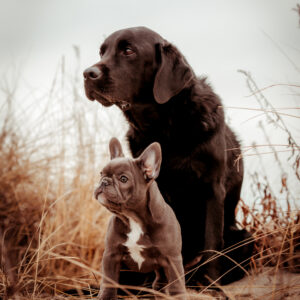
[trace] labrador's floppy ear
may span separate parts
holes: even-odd
[[[161,61],[155,78],[153,91],[155,100],[160,104],[166,103],[170,99],[184,89],[188,84],[195,76],[191,68],[188,64],[183,56],[174,46],[170,44],[163,46],[157,43],[156,48],[157,59]]]
[[[109,147],[110,152],[111,160],[118,157],[124,157],[124,156],[123,152],[122,147],[118,139],[114,137],[110,140]]]
[[[155,142],[148,146],[143,152],[137,159],[137,162],[143,173],[146,180],[149,181],[158,177],[160,169],[162,159],[161,148],[159,143]]]

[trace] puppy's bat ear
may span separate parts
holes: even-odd
[[[155,179],[158,177],[160,169],[162,159],[161,148],[159,143],[155,142],[148,146],[144,151],[137,159],[138,164],[140,167],[144,175],[144,178],[148,181]]]
[[[191,81],[195,76],[191,68],[188,64],[183,56],[173,45],[169,44],[163,46],[160,44],[156,44],[156,55],[159,65],[159,67],[155,78],[153,90],[154,98],[159,104],[163,104],[170,100],[174,96],[184,89]]]
[[[118,157],[122,157],[124,156],[123,152],[122,147],[118,139],[114,137],[110,140],[109,147],[111,159],[117,158]]]

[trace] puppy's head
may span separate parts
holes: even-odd
[[[190,81],[194,78],[194,74],[181,53],[173,46],[165,40],[157,33],[145,27],[135,27],[117,31],[109,36],[102,44],[100,50],[100,61],[84,71],[84,80],[86,95],[91,100],[96,100],[105,106],[110,106],[116,104],[124,110],[130,107],[135,100],[154,98],[157,103],[164,103],[177,94],[188,85]]]
[[[159,143],[154,143],[147,147],[139,157],[135,159],[125,158],[122,149],[120,142],[116,138],[112,138],[109,145],[111,160],[103,169],[101,173],[101,177],[99,185],[95,191],[95,197],[101,204],[114,213],[123,213],[129,210],[134,210],[146,205],[146,193],[152,181],[156,179],[159,173],[161,162],[161,149]]]

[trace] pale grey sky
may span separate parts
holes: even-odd
[[[245,84],[245,78],[236,70],[241,69],[251,72],[260,87],[281,83],[300,84],[300,38],[299,17],[293,9],[299,1],[293,0],[177,0],[170,1],[158,0],[145,1],[137,0],[112,0],[106,1],[98,0],[26,0],[0,0],[0,73],[4,76],[12,64],[22,64],[22,80],[20,84],[42,93],[49,90],[58,65],[64,54],[70,73],[75,60],[73,45],[79,46],[81,53],[81,70],[98,61],[98,49],[104,38],[114,31],[122,28],[136,26],[146,26],[158,32],[165,38],[175,44],[185,56],[198,75],[207,75],[214,88],[223,100],[223,104],[228,107],[259,107],[253,97],[244,97],[250,93]],[[258,144],[264,142],[260,131],[257,127],[258,118],[250,119],[260,113],[228,108],[226,112],[232,126],[238,134],[244,145],[249,145],[255,140]],[[264,92],[274,107],[299,107],[299,89],[289,89],[285,87],[275,87]],[[270,126],[270,134],[273,143],[287,143],[283,134]],[[287,118],[287,122],[295,132],[295,137],[300,141],[299,122],[294,118]],[[259,163],[253,157],[246,161],[249,170]],[[86,106],[98,105],[87,101]],[[78,92],[83,95],[83,85]],[[291,113],[300,116],[296,110]]]

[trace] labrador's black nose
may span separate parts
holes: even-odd
[[[87,68],[83,73],[84,79],[87,80],[87,79],[96,80],[100,78],[102,74],[101,70],[97,67],[95,66],[94,66]]]

